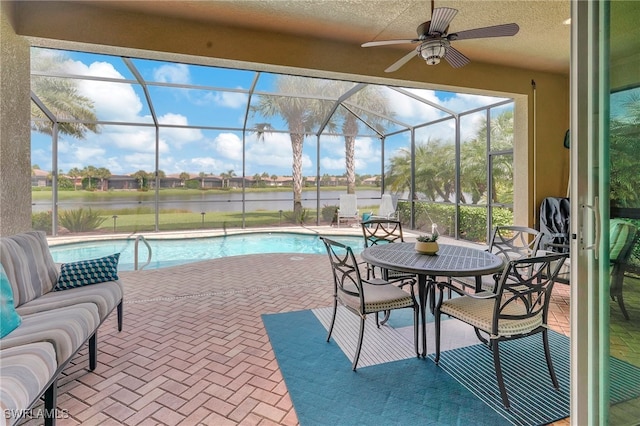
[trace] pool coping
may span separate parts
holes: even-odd
[[[146,239],[174,239],[216,237],[231,235],[235,235],[257,233],[293,233],[313,235],[330,235],[361,236],[362,232],[359,224],[357,227],[353,226],[344,227],[320,226],[314,226],[304,227],[298,226],[231,229],[216,229],[200,230],[178,231],[161,231],[155,232],[96,234],[69,235],[55,236],[47,236],[47,241],[50,246],[56,246],[71,243],[93,241],[101,241],[117,239],[133,239],[141,235]],[[402,231],[407,240],[411,241],[420,234],[410,231]]]

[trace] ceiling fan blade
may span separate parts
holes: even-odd
[[[512,36],[518,33],[520,27],[515,23],[511,23],[509,24],[505,24],[462,31],[455,33],[449,34],[448,39],[451,40],[464,40],[478,38],[500,37],[507,36]]]
[[[400,68],[415,56],[417,55],[417,51],[413,50],[404,56],[386,69],[385,70],[387,73],[396,71]]]
[[[459,68],[466,65],[471,62],[466,56],[456,49],[451,46],[450,45],[444,58],[453,68]]]
[[[449,25],[458,12],[458,10],[452,8],[444,7],[440,7],[434,9],[432,14],[431,23],[429,27],[429,34],[435,33],[444,34],[446,31]]]
[[[398,40],[393,40],[375,41],[367,42],[362,44],[361,47],[370,47],[388,45],[398,44],[415,43],[421,41],[418,39],[396,39]]]

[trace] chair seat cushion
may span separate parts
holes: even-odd
[[[363,282],[363,291],[365,302],[364,310],[360,310],[360,301],[359,297],[339,292],[338,296],[344,304],[358,311],[365,313],[371,313],[401,308],[414,307],[414,300],[410,294],[399,288],[391,284],[381,285],[374,285]]]
[[[17,312],[21,315],[27,315],[59,308],[73,306],[82,303],[93,303],[97,305],[101,322],[105,319],[121,301],[123,297],[123,288],[120,281],[108,281],[96,285],[92,285],[68,289],[64,291],[56,291],[47,293],[17,308]]]
[[[52,344],[48,342],[38,342],[0,350],[0,389],[0,409],[4,416],[8,415],[7,423],[11,425],[16,423],[19,419],[10,415],[16,413],[32,404],[53,377],[57,369],[56,355]]]
[[[456,298],[444,301],[440,309],[441,313],[455,317],[487,333],[492,334],[492,325],[495,303],[495,299],[479,299],[466,296]],[[527,333],[542,325],[542,315],[540,314],[533,317],[522,320],[513,320],[501,319],[498,323],[498,328],[496,336],[510,336]],[[525,307],[519,303],[509,303],[502,312],[502,314],[515,315],[520,315],[526,312]],[[487,296],[493,293],[485,292],[480,292],[477,296]]]
[[[65,307],[48,311],[22,316],[22,324],[6,337],[0,340],[0,349],[8,348],[36,342],[50,342],[54,347],[56,353],[58,365],[60,365],[70,358],[94,332],[100,323],[97,305],[91,303],[84,303],[69,307]]]

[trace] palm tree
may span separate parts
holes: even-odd
[[[225,173],[221,173],[221,177],[223,181],[223,187],[229,187],[230,185],[230,179],[236,176],[236,173],[233,171],[235,170],[230,170]],[[226,185],[225,183],[226,180]]]
[[[181,184],[184,188],[186,181],[190,179],[190,174],[186,172],[181,172],[179,175],[179,179],[181,180]]]
[[[82,171],[79,169],[75,167],[73,168],[71,168],[67,174],[69,175],[67,176],[72,177],[74,190],[77,190],[77,187],[76,182],[77,178],[82,176]]]
[[[287,96],[269,96],[263,95],[259,96],[257,103],[251,107],[252,115],[258,114],[266,118],[280,118],[286,122],[291,140],[292,154],[293,202],[294,217],[299,217],[302,213],[302,158],[304,137],[328,114],[330,105],[315,98],[322,94],[327,85],[326,81],[311,78],[283,75],[279,75],[275,81],[275,92],[285,94]],[[261,123],[255,127],[259,140],[263,140],[264,136],[271,128],[270,123]],[[304,97],[294,97],[299,94]]]
[[[97,123],[97,117],[94,111],[94,103],[88,98],[78,94],[77,81],[72,79],[36,76],[32,75],[31,82],[32,91],[54,115],[59,122],[58,127],[59,132],[80,139],[84,139],[87,132],[99,133],[100,129]],[[64,63],[67,58],[61,54],[43,54],[39,49],[31,49],[31,63],[32,71],[44,71],[48,72],[63,71]],[[41,133],[52,135],[53,128],[47,120],[32,120],[32,129]],[[47,118],[44,114],[35,104],[31,102],[31,116],[37,118]],[[68,123],[69,120],[77,120],[82,122]]]
[[[111,177],[111,172],[107,169],[103,167],[99,167],[101,168],[96,169],[95,176],[96,177],[100,179],[100,183],[101,191],[105,191],[107,189],[104,187],[109,185],[105,185],[107,180]]]
[[[461,147],[461,184],[463,192],[468,192],[472,194],[472,202],[476,203],[485,196],[487,189],[487,160],[486,156],[487,128],[487,120],[483,117],[474,139]],[[511,155],[499,155],[493,157],[492,172],[493,177],[492,188],[492,202],[508,202],[513,200],[513,167]],[[490,124],[491,144],[490,151],[503,151],[513,148],[513,111],[508,110],[491,119]]]
[[[451,196],[455,194],[455,150],[452,144],[444,143],[439,140],[429,140],[425,143],[416,144],[415,153],[415,180],[416,184],[415,193],[422,193],[429,201],[438,201],[451,202]],[[411,187],[411,152],[407,149],[401,149],[399,154],[392,158],[386,173],[389,189],[395,192],[409,191]]]
[[[87,190],[92,190],[92,178],[96,177],[97,171],[96,167],[90,165],[83,168],[82,173],[83,177],[84,177],[88,180],[87,186]]]
[[[148,183],[149,173],[143,170],[138,170],[138,171],[132,174],[132,175],[138,182],[138,186],[139,190],[146,190],[148,185]]]
[[[351,194],[355,193],[356,180],[355,169],[355,141],[358,133],[360,120],[356,116],[356,114],[369,125],[377,129],[380,133],[384,134],[386,121],[384,117],[389,117],[393,116],[388,98],[385,95],[380,87],[368,85],[349,98],[345,102],[353,112],[345,108],[339,108],[337,111],[342,119],[342,131],[345,141],[345,160],[347,187],[347,193]],[[344,93],[345,87],[343,82],[334,82],[333,87],[337,95]]]
[[[632,93],[622,105],[624,109],[624,116],[611,119],[610,128],[610,145],[611,181],[610,185],[611,191],[611,205],[616,207],[629,208],[633,207],[637,208],[640,204],[640,174],[638,170],[638,152],[640,152],[640,109],[640,96]]]

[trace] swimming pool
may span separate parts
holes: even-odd
[[[270,253],[325,254],[326,250],[318,235],[294,233],[248,233],[215,237],[180,239],[147,239],[153,254],[151,262],[145,269],[155,269],[229,256]],[[55,262],[64,263],[97,258],[121,252],[118,269],[122,271],[134,270],[134,248],[135,242],[134,238],[52,245],[50,250]],[[363,250],[363,238],[358,236],[332,236],[329,237],[350,246],[356,254]],[[138,264],[142,265],[146,262],[148,255],[146,246],[139,242]]]

